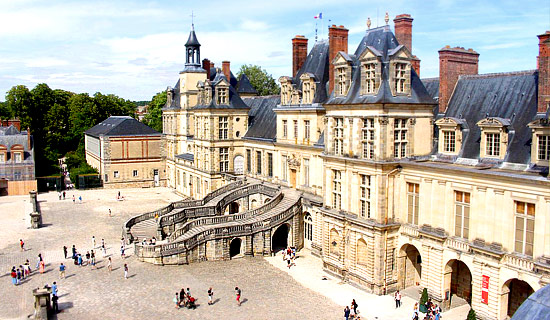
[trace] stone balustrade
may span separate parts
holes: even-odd
[[[401,231],[400,229],[401,234],[410,236],[415,237],[419,237],[417,236],[419,235],[418,228],[412,225],[409,225],[405,224],[401,226]]]
[[[511,267],[526,271],[528,271],[532,272],[534,269],[534,264],[533,259],[525,257],[521,257],[517,255],[511,254],[507,254],[503,256],[502,262],[505,264]]]
[[[470,250],[470,246],[466,240],[464,240],[456,238],[450,238],[450,237],[445,240],[445,245],[449,248],[464,252],[469,252]]]

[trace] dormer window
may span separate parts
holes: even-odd
[[[480,120],[477,124],[480,127],[481,135],[480,156],[490,158],[504,159],[506,152],[508,141],[508,128],[511,124],[509,119],[498,118],[488,118]]]
[[[443,130],[443,151],[447,153],[455,153],[456,149],[456,138],[455,131],[447,130]]]
[[[408,93],[407,90],[406,86],[407,74],[407,70],[409,67],[409,65],[405,63],[396,63],[395,66],[394,84],[396,93]]]
[[[450,117],[446,117],[438,120],[435,123],[439,129],[439,135],[438,152],[444,154],[456,155],[461,148],[461,143],[462,135],[461,126],[465,125],[465,121],[461,119]]]
[[[374,48],[369,46],[360,56],[359,59],[361,63],[361,95],[373,95],[377,93],[380,85],[381,73],[381,53]]]
[[[390,73],[389,71],[390,79],[390,88],[393,95],[411,95],[411,62],[413,57],[409,50],[405,46],[401,45],[388,53],[390,57]]]
[[[337,89],[338,87],[337,93],[338,95],[343,96],[347,94],[348,87],[347,86],[347,81],[348,81],[346,73],[346,68],[344,67],[339,67],[341,68],[337,68],[337,80],[338,78],[337,85]]]
[[[300,76],[300,80],[302,81],[302,104],[312,104],[315,97],[316,84],[315,81],[314,75],[310,73],[305,73]]]
[[[228,91],[226,87],[218,87],[216,88],[217,104],[220,105],[227,105],[228,103]]]
[[[345,52],[339,51],[331,63],[334,65],[334,96],[343,96],[347,95],[351,82],[351,67],[352,59]]]
[[[281,77],[280,76],[279,81],[281,85],[281,105],[289,105],[291,102],[291,98],[292,86],[291,79],[288,77]]]
[[[203,99],[203,104],[208,105],[211,103],[212,99],[212,89],[210,85],[206,85],[205,87]]]
[[[534,121],[533,121],[528,124],[532,131],[532,139],[533,143],[531,145],[531,162],[539,166],[549,166],[550,154],[550,120],[547,118],[540,118]]]
[[[376,65],[375,63],[367,63],[363,65],[364,77],[364,84],[365,90],[364,90],[366,94],[373,94],[375,91]]]
[[[488,157],[499,157],[500,155],[500,133],[487,133],[485,134],[486,142],[485,155]]]
[[[291,93],[291,99],[290,104],[293,105],[299,105],[300,103],[301,97],[301,93],[299,90],[293,89]]]
[[[546,135],[542,134],[541,135],[537,135],[538,145],[537,156],[537,160],[541,160],[546,161],[550,160],[550,135]]]

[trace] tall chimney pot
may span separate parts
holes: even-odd
[[[334,86],[334,67],[332,63],[338,52],[342,51],[348,53],[348,30],[343,26],[337,26],[333,24],[329,29],[329,60],[330,64],[329,69],[329,94],[333,92]]]

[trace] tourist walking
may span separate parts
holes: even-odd
[[[175,304],[175,308],[178,309],[179,309],[180,305],[179,299],[178,292],[176,292],[174,298],[173,297],[173,301]]]
[[[64,264],[62,262],[59,267],[59,271],[60,279],[61,279],[65,278],[65,272],[66,268]]]
[[[213,304],[213,293],[214,295],[213,290],[211,286],[208,290],[208,300],[209,298],[208,304],[211,305]]]
[[[95,249],[96,247],[96,241],[95,236],[92,236],[92,249]]]
[[[64,258],[67,259],[67,247],[65,246],[63,246]]]
[[[86,258],[86,265],[89,265],[90,263],[90,256],[91,258],[90,253],[88,250],[85,256]]]
[[[77,255],[77,264],[80,266],[82,266],[83,261],[82,256],[80,253],[78,254]]]
[[[107,268],[109,272],[112,272],[112,261],[110,256],[108,259],[108,261]]]
[[[38,256],[37,263],[37,267],[39,270],[39,271],[41,274],[44,273],[45,265],[44,261],[40,253]]]
[[[25,251],[24,246],[24,242],[21,238],[20,241],[20,247],[21,251]]]
[[[11,275],[12,283],[13,285],[17,285],[17,275],[16,271],[15,266],[13,266],[10,274]]]
[[[64,201],[66,197],[66,193],[64,190],[62,194],[63,195],[63,199]]]
[[[394,297],[396,305],[396,308],[399,308],[401,305],[401,295],[399,291],[400,290],[397,290]]]
[[[24,265],[26,268],[27,276],[29,276],[31,272],[31,269],[29,260],[27,259]]]
[[[109,217],[113,216],[112,215],[111,209],[109,207]]]
[[[17,284],[20,284],[21,282],[21,278],[22,278],[21,274],[21,270],[18,268],[16,271]]]
[[[236,300],[238,305],[240,306],[241,304],[241,294],[242,292],[240,288],[239,287],[235,287]]]
[[[350,309],[347,305],[344,309],[344,316],[345,320],[349,320],[350,313]]]
[[[75,196],[73,193],[72,198],[73,204],[75,204]]]
[[[96,261],[95,254],[94,250],[91,250],[91,261],[92,269],[95,269]]]
[[[79,196],[79,202],[82,203],[82,196]]]
[[[52,287],[51,286],[52,291],[52,295],[54,296],[58,296],[58,288],[56,283],[54,280]]]
[[[128,279],[128,265],[126,264],[124,264],[124,278],[127,279]]]
[[[121,258],[124,259],[125,259],[125,250],[124,246],[121,246],[120,250],[121,252]]]
[[[356,299],[352,299],[351,305],[351,309],[352,309],[354,314],[357,314],[357,311],[358,305],[355,300]]]
[[[72,259],[75,259],[76,257],[77,251],[74,244],[73,243],[72,250]]]

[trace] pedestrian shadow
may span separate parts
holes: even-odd
[[[119,267],[115,267],[117,268],[112,268],[112,271],[115,271],[121,268]]]
[[[69,301],[70,302],[66,302],[58,303],[58,305],[60,312],[62,312],[67,309],[69,309],[73,307],[73,303]]]
[[[213,305],[220,301],[220,298],[216,298],[218,299],[213,300],[212,305]]]
[[[136,274],[131,274],[133,275],[129,275],[128,278],[132,278],[136,276]]]
[[[103,266],[98,266],[94,269],[98,270],[104,268]]]
[[[67,275],[65,278],[65,279],[75,276],[74,272],[73,274]]]
[[[41,228],[46,227],[52,226],[54,224],[48,223],[44,223],[46,224],[41,224],[40,226]]]
[[[247,302],[249,300],[247,298],[243,298],[241,302],[241,304],[243,304]]]
[[[59,295],[58,298],[60,298],[70,295],[70,293],[66,293]]]

